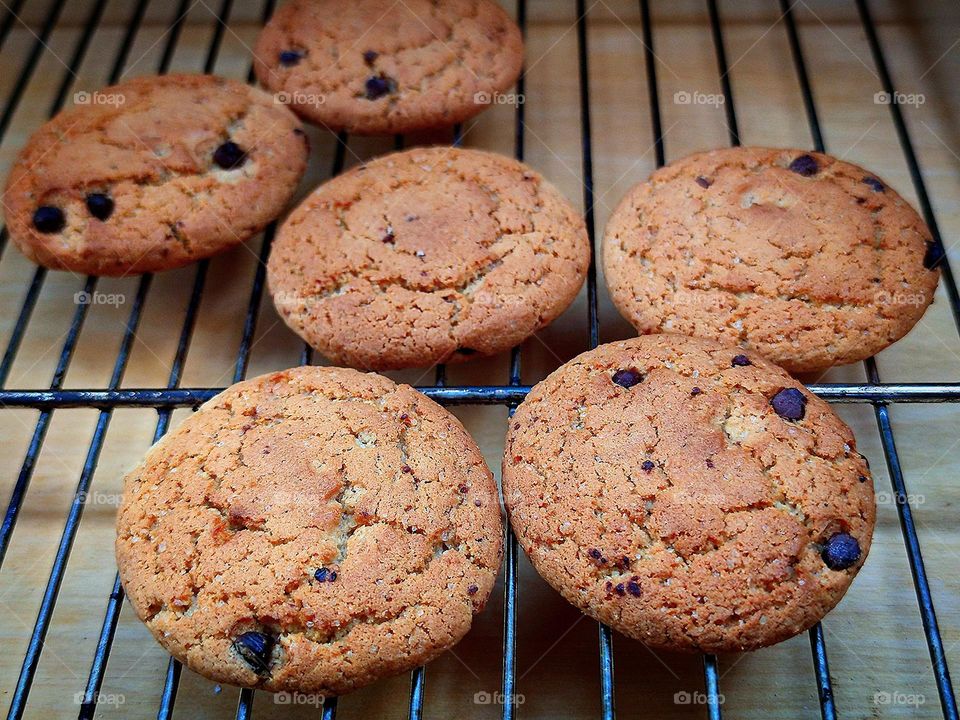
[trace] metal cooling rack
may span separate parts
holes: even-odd
[[[208,260],[198,263],[166,388],[120,389],[151,284],[151,275],[141,276],[107,388],[66,390],[62,387],[90,305],[77,304],[48,389],[12,390],[4,389],[48,272],[36,267],[0,363],[0,408],[35,408],[40,413],[0,528],[0,566],[4,558],[54,411],[61,408],[94,408],[100,411],[12,698],[8,718],[19,719],[24,713],[90,486],[115,407],[149,407],[158,410],[155,441],[167,431],[174,408],[198,406],[223,388],[178,388],[209,269]],[[867,384],[814,384],[810,390],[830,401],[869,403],[873,407],[890,478],[944,719],[960,720],[889,414],[890,403],[960,402],[960,383],[882,383],[874,359],[865,360]],[[530,389],[521,383],[520,352],[514,348],[506,385],[446,387],[445,368],[438,366],[434,386],[417,388],[443,405],[488,404],[508,406],[510,414]],[[576,0],[583,195],[586,222],[591,242],[595,239],[587,14],[584,0]],[[512,720],[516,714],[517,542],[508,525],[505,538],[504,631],[502,690],[504,720]],[[93,718],[124,598],[118,577],[110,594],[78,717]],[[38,30],[21,72],[0,113],[0,140],[4,137],[67,0],[55,0]],[[246,311],[233,376],[234,383],[245,377],[264,287],[265,267],[275,229],[272,224],[265,232]],[[815,150],[826,150],[799,34],[789,0],[779,0]],[[656,165],[664,165],[665,156],[649,0],[639,0]],[[914,147],[898,104],[888,105],[922,211],[940,255],[944,248]],[[48,113],[52,116],[61,109],[108,1],[95,0],[85,20]],[[731,143],[739,144],[738,125],[717,0],[706,0]],[[837,718],[823,629],[819,623],[808,632],[823,720]],[[615,718],[612,634],[602,623],[598,625],[601,701],[599,715],[606,720]],[[895,87],[867,0],[854,0],[884,90],[893,98]],[[109,85],[119,80],[150,0],[137,0],[130,11],[127,27],[109,75]],[[179,0],[163,39],[163,49],[156,72],[168,71],[191,2]],[[705,654],[703,663],[708,718],[721,718],[718,658]],[[162,720],[172,717],[181,673],[181,664],[170,658],[157,715]],[[203,71],[212,73],[232,8],[233,0],[221,0]],[[590,259],[587,290],[589,347],[599,344],[595,258]],[[421,720],[424,710],[424,669],[412,671],[408,717]],[[941,272],[956,326],[960,331],[960,297],[952,270],[944,258]],[[9,3],[0,25],[0,49],[17,21],[24,0]],[[524,105],[518,104],[515,113],[514,156],[524,158]],[[343,170],[347,135],[338,134],[332,169],[334,175]],[[241,691],[236,718],[251,718],[254,691]],[[329,697],[321,710],[324,720],[336,718],[337,700]],[[517,0],[517,22],[526,31],[526,0]],[[266,0],[261,19],[266,22],[274,9],[274,0]],[[99,279],[90,275],[83,290],[92,295]],[[312,361],[311,349],[305,346],[300,354],[303,365]],[[0,254],[7,249],[7,231],[0,229]],[[451,141],[460,144],[460,127],[456,127]],[[524,94],[524,80],[521,76],[517,92]],[[403,137],[396,137],[396,148],[404,147]]]

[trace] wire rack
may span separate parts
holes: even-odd
[[[31,408],[40,411],[0,528],[0,561],[2,565],[54,412],[62,408],[95,408],[99,413],[15,687],[10,692],[9,718],[18,719],[24,714],[90,488],[114,409],[125,407],[155,408],[158,415],[154,440],[167,432],[174,408],[198,406],[223,388],[179,387],[209,269],[208,261],[198,262],[166,387],[125,389],[121,385],[151,286],[151,275],[140,277],[108,385],[101,389],[64,389],[63,385],[90,305],[76,304],[48,389],[17,389],[5,387],[48,273],[44,268],[35,268],[0,363],[0,409]],[[866,403],[872,406],[886,461],[943,717],[958,720],[958,710],[890,417],[889,403],[960,402],[960,385],[949,383],[882,383],[875,360],[865,361],[866,384],[811,384],[811,390],[829,401]],[[518,544],[508,526],[505,541],[502,677],[502,718],[511,720],[518,711],[516,661],[518,605]],[[583,0],[574,0],[578,61],[580,139],[585,220],[592,243],[595,233],[587,6]],[[433,386],[417,388],[443,405],[473,404],[506,406],[511,414],[530,388],[521,382],[520,351],[513,349],[504,385],[447,386],[445,368],[438,366]],[[117,577],[110,592],[78,714],[79,719],[94,717],[122,606],[124,593]],[[4,137],[67,1],[55,0],[37,31],[19,77],[4,101],[0,115],[0,140]],[[815,150],[826,150],[802,42],[789,0],[771,0],[779,3]],[[265,266],[275,229],[273,224],[265,231],[243,321],[242,333],[232,378],[239,382],[246,375],[265,282]],[[639,0],[649,108],[657,166],[664,165],[665,154],[650,2]],[[890,103],[890,112],[922,211],[941,256],[944,248],[913,144],[899,105]],[[83,21],[49,112],[52,117],[65,103],[76,71],[90,49],[92,36],[103,18],[107,0],[95,0]],[[739,144],[739,131],[718,0],[706,0],[731,145]],[[824,632],[819,623],[808,632],[821,715],[826,720],[837,717]],[[610,629],[600,623],[597,629],[601,696],[598,714],[605,719],[615,718],[613,640]],[[883,89],[892,96],[896,90],[867,0],[854,0]],[[110,69],[109,83],[120,80],[149,1],[139,0],[132,5],[123,38]],[[162,39],[163,46],[156,72],[168,71],[191,3],[179,0]],[[716,656],[702,657],[707,717],[721,718],[721,690]],[[182,666],[170,658],[156,717],[163,719],[173,715]],[[596,263],[592,258],[587,277],[587,320],[589,348],[599,344]],[[213,71],[233,2],[221,0],[204,64],[205,72]],[[417,720],[424,715],[424,667],[411,672],[408,717]],[[960,328],[960,297],[952,270],[944,258],[943,281],[956,327]],[[7,41],[25,1],[11,2],[0,22],[0,48]],[[524,159],[524,104],[518,104],[514,120],[514,155]],[[331,162],[334,176],[343,169],[348,137],[339,134]],[[252,717],[254,691],[242,690],[235,717]],[[326,699],[321,717],[332,720],[337,713],[337,698]],[[516,20],[525,33],[527,20],[526,0],[518,0]],[[91,276],[84,281],[84,292],[93,294],[99,279]],[[267,0],[261,13],[264,23],[274,10],[274,0]],[[303,364],[312,362],[311,348],[303,346],[300,359]],[[0,253],[7,249],[6,228],[0,231]],[[451,142],[460,144],[461,128],[456,127]],[[397,136],[394,145],[402,149],[405,138]],[[522,76],[516,92],[525,93]]]

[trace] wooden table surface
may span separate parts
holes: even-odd
[[[838,405],[872,463],[878,488],[879,522],[871,556],[845,599],[824,623],[836,700],[841,717],[939,717],[941,710],[872,406]],[[27,706],[29,718],[75,717],[115,574],[112,526],[122,477],[149,446],[158,415],[153,410],[125,409],[114,412]],[[902,107],[950,256],[960,227],[960,46],[960,7],[956,2],[870,2],[896,86],[917,101]],[[881,84],[854,3],[799,0],[794,8],[828,151],[873,169],[913,203],[917,198],[887,105],[874,101]],[[55,411],[0,576],[0,708],[9,703],[99,413],[88,408]],[[621,195],[655,167],[640,10],[635,0],[588,0],[589,75],[597,236]],[[960,668],[959,535],[956,522],[959,412],[955,405],[893,405],[891,415],[949,661]],[[521,718],[595,717],[600,712],[597,625],[566,604],[520,558],[517,672]],[[525,158],[582,207],[584,196],[575,2],[530,0],[528,11]],[[722,1],[720,8],[740,137],[745,144],[810,147],[812,140],[779,6],[775,0]],[[666,159],[729,143],[726,109],[711,99],[722,91],[706,5],[702,0],[651,1]],[[767,650],[719,659],[724,713],[729,718],[820,717],[809,642],[806,634]],[[231,379],[261,238],[212,260],[182,382],[184,387],[225,386]],[[426,717],[499,717],[500,706],[475,702],[475,694],[500,690],[503,605],[501,586],[467,638],[426,670]],[[704,717],[703,704],[677,702],[704,690],[700,657],[654,653],[634,641],[615,636],[616,702],[620,718]],[[155,717],[168,657],[126,606],[121,616],[103,687],[99,717]],[[155,276],[122,387],[161,387],[166,383],[196,266]],[[70,1],[42,51],[0,145],[0,178],[31,131],[45,119],[93,3]],[[48,388],[84,278],[53,271],[45,281],[7,387]],[[883,381],[960,381],[960,342],[943,289],[913,333],[877,358]],[[67,388],[106,387],[139,281],[102,279],[98,289],[119,302],[91,306],[65,382]],[[523,347],[523,381],[531,384],[588,346],[585,290],[565,315]],[[69,93],[103,86],[135,4],[110,0]],[[7,102],[20,79],[53,0],[26,2],[0,53],[0,103]],[[245,78],[263,7],[257,0],[236,1],[231,8],[215,64],[216,73]],[[248,374],[297,365],[301,345],[279,320],[267,297],[261,304]],[[216,27],[220,0],[193,1],[174,50],[171,71],[200,71]],[[339,717],[406,718],[410,676],[401,676],[340,699]],[[179,718],[233,718],[239,693],[184,671],[176,705]],[[0,497],[9,498],[37,420],[36,410],[0,412]],[[155,72],[177,4],[152,0],[125,65],[128,76]],[[0,341],[5,347],[35,269],[8,242],[0,258]],[[499,105],[465,126],[464,145],[513,154],[514,108]],[[455,408],[497,474],[507,411],[496,406]],[[450,368],[449,384],[505,384],[509,357]],[[311,130],[313,153],[301,196],[330,174],[336,142],[329,133]],[[600,279],[601,341],[632,335],[611,304]],[[318,717],[317,707],[280,705],[258,692],[255,717]],[[392,149],[392,139],[349,139],[347,165]],[[829,371],[822,382],[864,380],[862,365]],[[405,382],[432,384],[432,370],[392,374]],[[408,138],[408,142],[449,142],[450,132]]]

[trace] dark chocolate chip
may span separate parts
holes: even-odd
[[[629,369],[620,369],[615,372],[612,377],[612,382],[625,388],[631,387],[639,383],[643,380],[643,375],[636,369],[631,368]]]
[[[279,61],[282,66],[287,67],[296,65],[300,62],[304,55],[301,51],[293,50],[285,50],[280,52],[279,57]]]
[[[861,549],[858,541],[852,536],[843,532],[835,534],[826,541],[821,552],[821,556],[827,567],[833,570],[842,570],[853,566],[859,559],[861,555]]]
[[[808,154],[804,154],[794,159],[789,166],[790,170],[805,177],[809,177],[816,174],[820,168],[815,158]]]
[[[655,467],[655,463],[649,460],[647,460],[642,463],[642,470],[648,473],[652,472]]]
[[[108,219],[114,210],[114,202],[108,195],[101,193],[91,193],[86,196],[86,206],[91,215],[100,220],[104,221]]]
[[[707,468],[712,469],[716,468],[715,467],[713,460],[708,458],[705,462]]]
[[[331,571],[328,577],[328,582],[334,582],[337,580],[338,574],[336,571]]]
[[[588,554],[595,560],[600,560],[602,557],[602,552],[598,549],[594,548],[589,550]]]
[[[626,585],[626,589],[629,594],[635,597],[641,597],[641,589],[639,585],[636,581],[630,580]]]
[[[320,568],[314,572],[314,576],[317,582],[326,582],[330,573],[329,569],[325,568]]]
[[[363,53],[363,59],[367,65],[372,65],[379,56],[378,52],[372,50],[368,50]]]
[[[862,180],[863,183],[867,185],[876,192],[885,192],[885,186],[877,178],[870,176],[865,176]]]
[[[395,244],[395,236],[392,230],[388,230],[381,239],[383,243],[390,244]]]
[[[703,391],[698,387],[696,386],[692,388],[691,392],[691,396],[696,396],[702,393]]]
[[[929,270],[935,270],[944,258],[944,254],[941,246],[931,241],[927,241],[926,246],[926,251],[923,263],[925,268]]]
[[[46,234],[59,233],[65,226],[66,222],[64,213],[60,208],[52,206],[42,206],[37,208],[33,215],[33,226],[40,232]]]
[[[864,483],[866,482],[868,478],[866,476],[862,475],[861,475],[859,476],[858,477],[858,481],[862,483]]]
[[[234,169],[242,165],[247,160],[247,154],[239,145],[232,141],[227,141],[219,146],[214,153],[213,159],[216,164],[223,169],[228,170]]]
[[[258,675],[264,675],[268,673],[270,657],[273,644],[273,640],[266,634],[254,631],[250,631],[240,635],[233,641],[233,647],[237,652],[251,667]]]
[[[731,364],[732,366],[737,367],[749,366],[753,364],[752,363],[747,356],[742,354],[738,354],[732,359]]]
[[[805,407],[807,400],[804,394],[799,390],[795,388],[784,388],[775,394],[769,403],[780,417],[786,420],[797,421],[802,419],[805,415]]]
[[[698,176],[695,180],[698,185],[705,189],[710,187],[714,182],[703,176]]]
[[[467,589],[467,593],[472,596],[476,594],[477,593],[479,589],[477,585],[473,584],[471,584]]]
[[[396,91],[396,83],[393,79],[381,74],[380,75],[372,76],[367,79],[365,85],[365,97],[369,100],[375,100]]]
[[[623,583],[620,583],[615,586],[615,591],[618,595],[622,596],[625,595],[625,587]]]

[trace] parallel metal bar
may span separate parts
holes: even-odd
[[[808,633],[812,652],[817,683],[818,697],[821,710],[821,716],[823,720],[828,720],[837,716],[827,655],[823,627],[819,621]]]
[[[896,94],[893,82],[867,0],[857,0],[857,6],[883,89],[891,99],[889,106],[892,117],[924,218],[930,230],[934,243],[941,258],[939,265],[953,314],[955,325],[960,333],[960,298],[954,273],[947,257],[940,229],[929,196],[915,149],[898,103],[894,101]]]
[[[3,21],[0,25],[0,48],[5,42],[7,37],[13,26],[18,19],[18,15],[25,1],[26,0],[16,0],[8,6],[7,11]]]
[[[717,0],[707,0],[713,39],[720,77],[722,92],[726,100],[725,107],[730,144],[737,147],[741,144],[737,118],[733,102],[733,94],[729,74],[729,70]]]
[[[711,654],[707,654],[703,656],[703,663],[705,682],[707,715],[710,720],[721,720],[721,699],[719,687],[719,675],[717,657]]]

